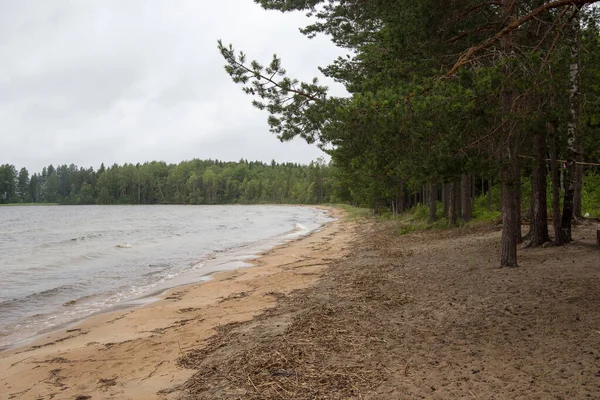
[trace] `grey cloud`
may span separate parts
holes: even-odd
[[[0,163],[8,162],[35,171],[50,163],[74,163],[82,166],[156,160],[175,162],[195,157],[229,160],[248,159],[306,162],[324,154],[319,150],[300,141],[281,143],[269,133],[265,114],[253,108],[248,97],[235,86],[223,70],[223,62],[216,48],[216,40],[220,38],[243,50],[252,58],[267,62],[275,51],[281,56],[288,71],[301,79],[310,79],[318,73],[317,66],[326,64],[341,53],[324,38],[307,40],[297,30],[308,22],[302,14],[283,14],[264,11],[251,0],[229,0],[217,2],[190,0],[104,0],[52,1],[0,0],[0,156]],[[338,86],[336,93],[344,93]]]

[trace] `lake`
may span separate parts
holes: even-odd
[[[37,207],[0,207],[0,348],[20,342],[38,334],[115,307],[136,305],[171,287],[205,280],[210,273],[244,266],[260,252],[318,229],[330,219],[324,211],[307,207],[287,206],[196,206],[155,205],[151,206],[59,206]]]

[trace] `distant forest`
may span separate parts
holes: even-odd
[[[176,164],[155,161],[142,164],[115,165],[106,168],[103,163],[97,171],[92,168],[79,168],[75,164],[44,167],[41,172],[30,175],[26,168],[16,169],[15,165],[5,164],[0,166],[0,203],[119,204],[223,204],[284,203],[313,204],[347,200],[332,175],[332,169],[321,159],[308,165],[289,163],[275,163],[251,162],[244,160],[233,162],[194,159]]]

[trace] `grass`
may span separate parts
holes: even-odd
[[[418,231],[431,230],[443,230],[458,227],[477,225],[484,223],[490,223],[501,217],[501,212],[495,209],[489,210],[487,204],[487,196],[481,196],[475,200],[472,220],[468,222],[459,221],[457,225],[450,225],[447,219],[442,216],[443,211],[443,207],[442,203],[438,203],[437,212],[437,221],[433,223],[429,222],[429,205],[418,204],[405,213],[393,215],[390,211],[375,216],[372,209],[355,207],[345,204],[329,204],[329,206],[340,208],[346,211],[348,220],[361,222],[369,218],[381,221],[390,221],[397,224],[399,234],[403,235]]]
[[[352,221],[360,222],[369,217],[373,217],[374,213],[372,209],[366,208],[362,208],[340,203],[333,204],[324,204],[327,206],[338,208],[344,210],[346,213],[346,219]]]

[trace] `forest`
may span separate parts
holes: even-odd
[[[242,160],[238,162],[226,162],[215,160],[201,160],[196,159],[175,164],[154,161],[141,164],[114,165],[107,168],[102,164],[96,172],[93,168],[78,168],[74,164],[44,167],[42,171],[29,176],[28,170],[24,167],[17,171],[14,165],[6,164],[0,166],[0,204],[13,203],[107,204],[252,204],[260,203],[287,204],[313,204],[348,200],[335,197],[342,192],[336,185],[330,168],[320,159],[307,165],[288,163],[279,164],[273,161],[269,164]]]
[[[600,143],[600,33],[597,0],[372,0],[254,0],[267,10],[307,13],[313,22],[299,30],[309,38],[323,34],[348,54],[319,69],[320,73],[345,86],[348,96],[334,96],[316,78],[302,82],[286,71],[283,61],[275,54],[271,60],[250,60],[246,54],[219,40],[218,44],[228,74],[252,99],[252,105],[266,112],[271,130],[282,142],[298,136],[330,153],[340,186],[345,187],[354,202],[398,213],[417,203],[428,203],[431,222],[438,218],[438,201],[451,224],[471,219],[474,194],[486,191],[492,181],[498,184],[502,215],[501,266],[518,266],[517,249],[521,242],[534,247],[551,241],[558,246],[572,241],[572,223],[582,219],[584,175],[596,183]],[[529,233],[524,237],[521,227],[524,215],[530,223]],[[524,182],[530,195],[526,203],[523,192]]]

